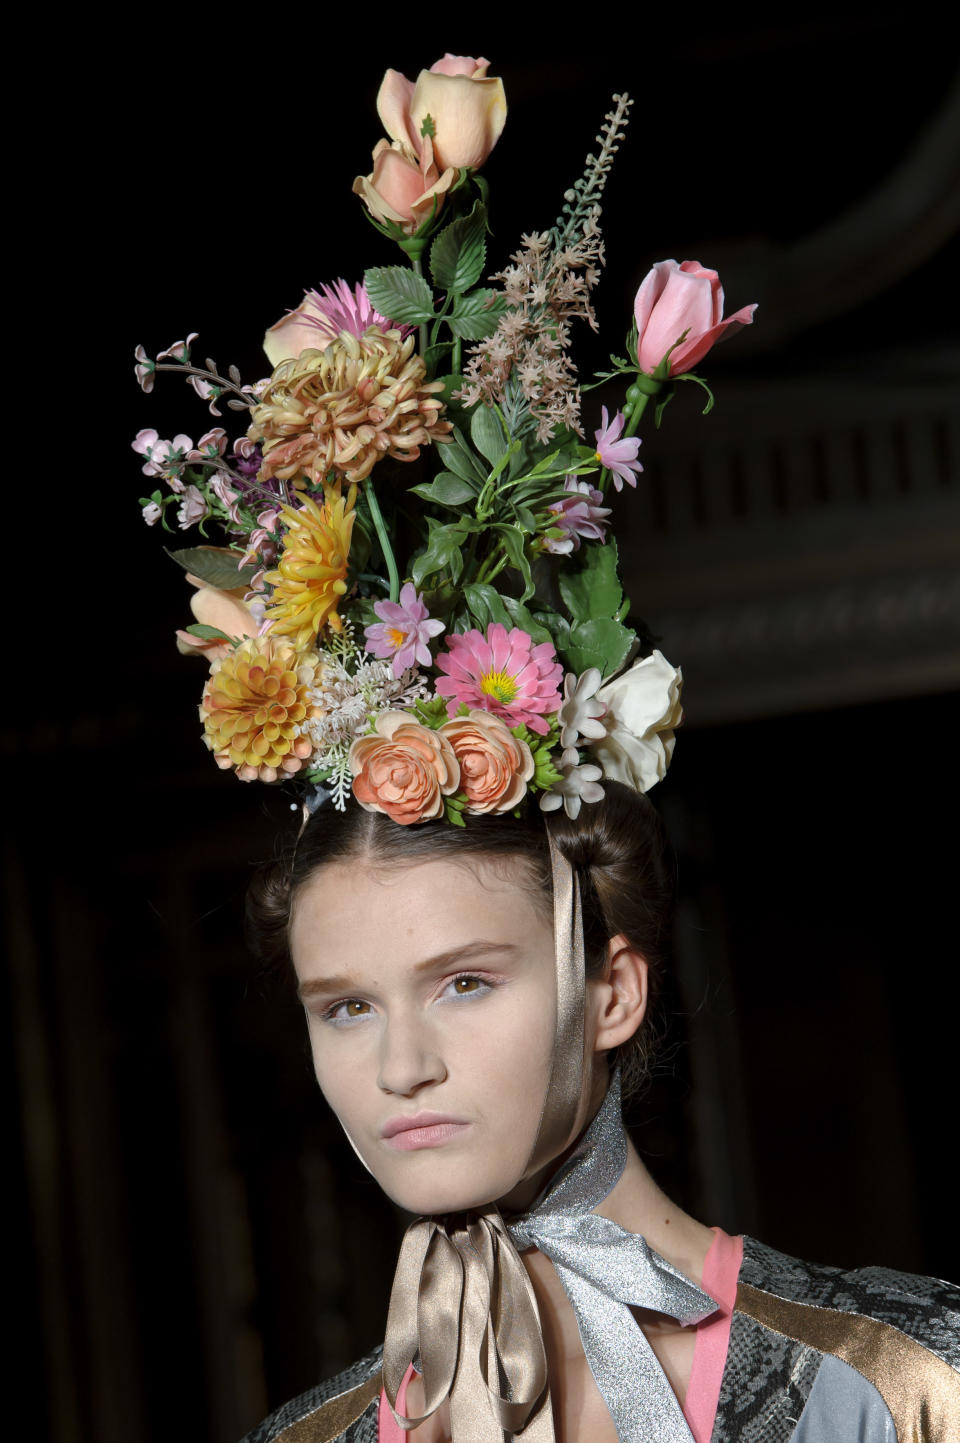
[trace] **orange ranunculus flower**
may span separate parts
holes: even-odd
[[[460,768],[449,741],[437,731],[425,727],[404,711],[392,710],[381,713],[376,722],[376,731],[355,741],[351,748],[349,760],[353,776],[353,793],[365,810],[383,812],[400,825],[409,825],[443,816],[444,798],[457,790],[460,780]]]
[[[474,708],[469,714],[444,723],[438,731],[450,744],[460,766],[460,787],[469,799],[464,811],[475,814],[506,812],[517,806],[526,792],[526,784],[536,769],[529,745],[513,735],[501,717]]]

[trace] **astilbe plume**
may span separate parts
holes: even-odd
[[[597,139],[601,152],[587,157],[585,173],[567,193],[564,213],[550,232],[522,236],[523,247],[511,257],[512,264],[491,279],[501,282],[508,303],[496,332],[476,344],[464,369],[466,384],[459,396],[470,406],[480,401],[501,407],[507,415],[515,413],[517,384],[530,415],[536,420],[538,441],[547,442],[556,429],[568,428],[583,436],[576,368],[568,353],[571,320],[584,319],[595,332],[598,328],[590,294],[598,280],[605,256],[599,224],[601,210],[599,198],[624,131],[631,102],[627,96],[614,96],[616,103]]]

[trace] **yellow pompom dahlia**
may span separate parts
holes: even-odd
[[[277,478],[295,482],[305,475],[316,485],[336,471],[352,482],[362,481],[385,454],[403,462],[417,459],[420,446],[447,438],[452,424],[442,420],[441,382],[425,382],[426,366],[416,353],[413,333],[404,339],[401,331],[370,325],[360,338],[345,330],[324,349],[306,349],[297,356],[281,361],[253,411],[249,437],[262,443],[264,458],[260,473],[262,479]]]
[[[299,771],[313,750],[309,737],[300,733],[302,723],[320,714],[309,700],[309,691],[318,679],[319,657],[268,636],[248,638],[227,655],[213,663],[200,708],[205,741],[221,769],[232,768],[241,780],[271,782]]]
[[[271,603],[264,616],[272,622],[271,634],[291,637],[295,646],[303,648],[312,643],[324,624],[339,633],[342,625],[337,609],[340,599],[347,590],[346,578],[355,511],[356,486],[352,486],[344,499],[337,486],[330,488],[322,505],[311,496],[303,496],[299,508],[283,507],[279,516],[287,529],[276,569],[264,575],[264,581],[274,589]]]

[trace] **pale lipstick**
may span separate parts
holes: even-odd
[[[395,1117],[386,1123],[381,1134],[383,1140],[391,1147],[398,1150],[410,1151],[441,1146],[467,1129],[470,1124],[451,1116],[425,1112],[414,1115]]]

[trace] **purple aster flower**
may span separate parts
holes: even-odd
[[[602,407],[602,427],[595,432],[597,447],[596,455],[599,463],[611,472],[615,488],[619,493],[624,482],[636,487],[636,475],[643,469],[637,458],[641,438],[635,437],[620,439],[624,426],[623,412],[618,411],[612,423],[608,421],[607,407]]]
[[[374,609],[381,622],[365,627],[366,649],[379,659],[391,657],[394,676],[398,677],[416,662],[425,667],[430,665],[432,660],[428,644],[430,639],[440,634],[445,628],[444,623],[430,618],[426,605],[418,595],[413,584],[408,582],[402,587],[398,603],[387,600],[375,603]]]
[[[546,538],[543,549],[553,554],[563,555],[579,550],[581,538],[604,541],[610,509],[603,506],[603,494],[586,481],[578,481],[575,476],[566,476],[565,489],[570,494],[549,508],[558,516],[553,528],[562,530],[565,534],[560,538]]]

